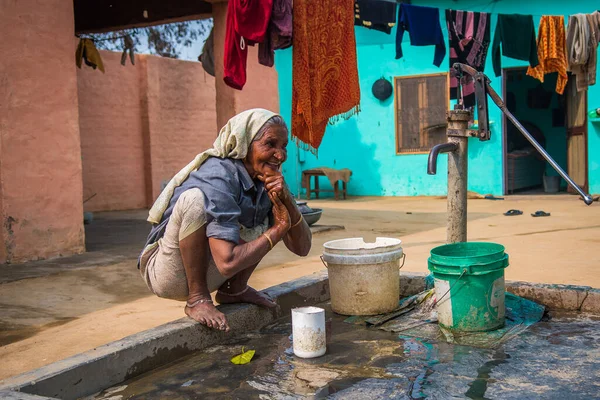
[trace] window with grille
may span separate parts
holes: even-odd
[[[428,152],[434,145],[446,142],[446,113],[448,109],[449,97],[447,74],[439,74],[399,77],[395,78],[396,144],[396,153],[409,153]]]

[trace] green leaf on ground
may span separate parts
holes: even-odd
[[[233,357],[230,361],[234,364],[239,365],[243,365],[249,363],[252,359],[255,354],[255,350],[252,350],[244,351],[244,348],[242,348],[242,353]]]

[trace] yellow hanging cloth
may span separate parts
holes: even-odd
[[[539,64],[533,68],[530,66],[527,71],[527,75],[531,76],[544,83],[544,75],[554,72],[558,72],[558,77],[556,87],[556,92],[562,95],[568,80],[567,69],[566,44],[566,36],[563,16],[542,16],[541,18],[537,42],[537,49]]]
[[[76,52],[76,64],[80,69],[82,65],[82,61],[85,61],[85,64],[92,67],[93,69],[97,68],[104,73],[105,72],[103,63],[99,52],[95,46],[93,40],[88,38],[82,38],[79,43]]]

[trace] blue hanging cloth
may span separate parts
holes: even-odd
[[[416,46],[424,46],[435,45],[435,50],[433,64],[439,68],[446,54],[446,46],[440,23],[439,10],[438,8],[402,4],[399,8],[396,39],[396,59],[403,58],[402,43],[405,30],[409,32],[411,45]]]

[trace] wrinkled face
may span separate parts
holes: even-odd
[[[288,137],[287,130],[284,126],[276,125],[271,125],[258,140],[253,141],[251,145],[244,163],[246,168],[253,179],[260,175],[272,174],[274,172],[280,171],[281,165],[287,158],[287,152],[286,147],[288,143]]]

